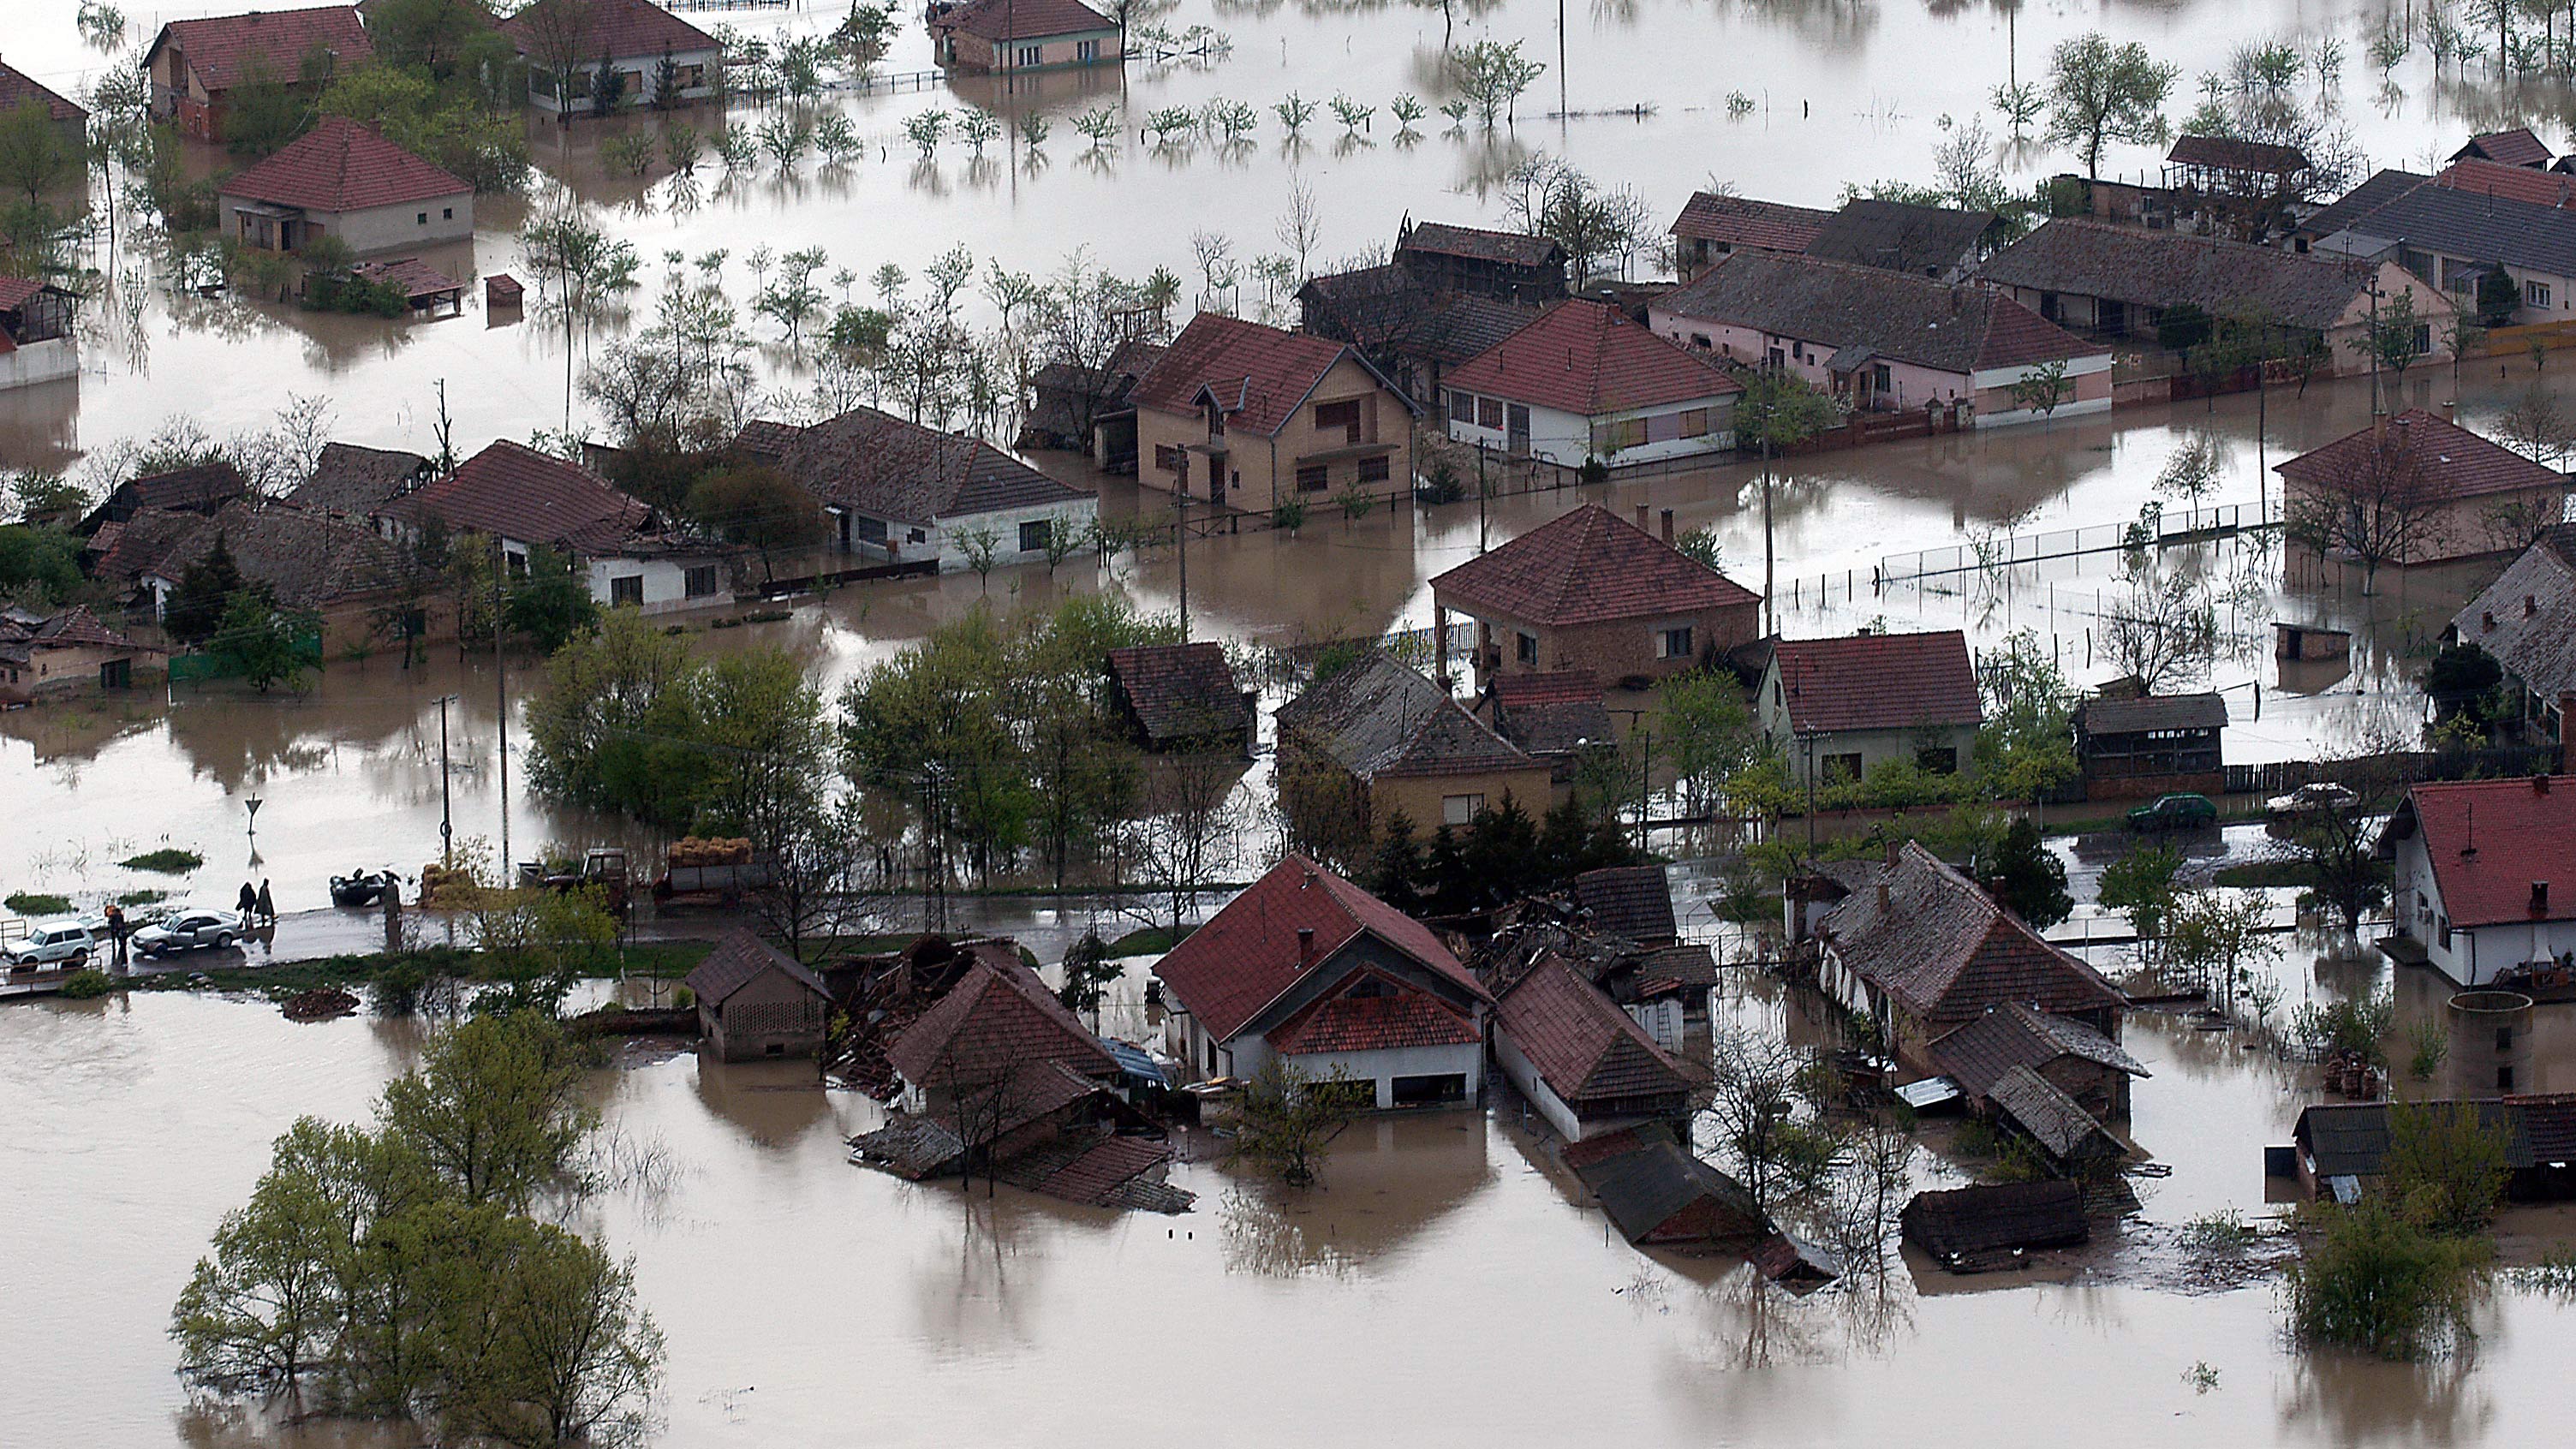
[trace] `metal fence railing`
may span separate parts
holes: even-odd
[[[2007,568],[2054,559],[2142,546],[2166,547],[2193,543],[2280,524],[2279,502],[2268,497],[2258,503],[2229,503],[2165,512],[2158,516],[2029,533],[1989,535],[1935,548],[1881,557],[1876,582],[1884,585],[1955,573]]]

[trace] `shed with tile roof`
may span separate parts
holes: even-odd
[[[1744,1185],[1684,1149],[1662,1128],[1624,1130],[1567,1147],[1563,1157],[1623,1236],[1638,1247],[1717,1243],[1754,1247],[1777,1231]]]
[[[1142,742],[1151,750],[1221,748],[1249,755],[1254,733],[1253,696],[1240,687],[1222,646],[1211,641],[1182,644],[1128,647],[1110,650],[1108,666],[1122,706]]]
[[[471,239],[475,223],[471,185],[354,121],[327,115],[314,128],[259,162],[224,179],[218,187],[223,231],[245,248],[301,254],[320,237],[331,237],[359,256]]]
[[[2084,1214],[2081,1187],[2068,1180],[1976,1186],[1917,1194],[1901,1212],[1903,1236],[1951,1271],[1977,1271],[2010,1263],[2026,1250],[2080,1245],[2089,1239],[2089,1227]]]
[[[1115,1058],[1022,960],[1011,943],[997,940],[969,947],[970,965],[946,993],[887,1046],[887,1058],[902,1079],[907,1110],[925,1112],[959,1093],[1001,1079],[1035,1061],[1056,1061],[1105,1086],[1117,1082],[1122,1070]]]
[[[2506,130],[2474,136],[2448,159],[2455,161],[2475,159],[2518,168],[2548,168],[2553,158],[2549,146],[2538,138],[2529,127],[2514,127]]]
[[[45,615],[13,606],[0,606],[0,702],[15,704],[100,689],[121,690],[131,686],[137,665],[156,668],[161,650],[139,644],[99,621],[86,606],[74,606]]]
[[[935,560],[939,572],[965,572],[989,543],[992,558],[1004,564],[1045,562],[1086,536],[1098,515],[1097,495],[1042,472],[980,438],[943,432],[864,405],[799,431],[785,445],[777,470],[821,503],[835,548],[867,558],[899,563]]]
[[[2312,552],[2320,542],[2329,557],[2357,557],[2356,546],[2369,550],[2375,563],[2409,566],[2490,556],[2522,549],[2537,529],[2561,521],[2569,489],[2566,475],[2421,408],[2375,419],[2371,424],[2278,465],[2293,543]]]
[[[1481,1089],[1484,1027],[1491,1001],[1485,989],[1429,929],[1305,856],[1291,854],[1168,953],[1154,967],[1175,1009],[1166,1019],[1165,1044],[1190,1079],[1254,1076],[1276,1061],[1312,1082],[1339,1072],[1371,1084],[1378,1109],[1476,1100]]]
[[[1907,634],[1871,633],[1824,639],[1776,641],[1756,694],[1756,717],[1788,762],[1793,776],[1821,787],[1860,780],[1883,763],[1902,760],[1944,774],[1968,765],[1982,713],[1978,681],[1963,632],[1947,630]]]
[[[1705,191],[1693,193],[1667,231],[1675,238],[1679,278],[1687,284],[1716,261],[1741,250],[1796,254],[1805,252],[1834,212]]]
[[[1640,526],[1597,504],[1585,504],[1433,578],[1435,621],[1443,622],[1453,610],[1477,621],[1475,673],[1480,682],[1503,676],[1584,669],[1610,681],[1661,678],[1703,666],[1758,636],[1760,597]]]
[[[88,114],[85,109],[13,67],[0,62],[0,113],[9,113],[30,102],[42,108],[67,143],[77,148],[86,146]]]
[[[695,996],[701,1032],[719,1058],[728,1061],[815,1055],[823,1045],[831,1003],[829,990],[815,972],[746,930],[736,929],[723,937],[683,982]]]
[[[1384,653],[1372,652],[1304,691],[1277,712],[1281,803],[1309,838],[1363,851],[1400,814],[1422,839],[1443,824],[1462,829],[1486,809],[1500,810],[1508,798],[1533,817],[1544,814],[1552,799],[1550,769],[1476,718],[1438,684]]]
[[[2074,719],[2077,752],[2088,800],[2149,798],[2174,791],[2219,795],[2224,789],[2224,732],[2229,720],[2224,696],[2206,691],[2197,694],[2087,699],[2076,708]]]

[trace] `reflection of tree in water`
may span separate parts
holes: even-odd
[[[2294,1353],[2289,1382],[2278,1401],[2277,1420],[2286,1431],[2340,1445],[2390,1444],[2417,1445],[2484,1442],[2495,1415],[2495,1402],[2483,1379],[2476,1376],[2473,1350],[2425,1363],[2394,1363],[2342,1351],[2313,1350]],[[2493,1320],[2491,1307],[2478,1316]]]
[[[925,1265],[912,1276],[919,1317],[926,1336],[969,1351],[984,1352],[1005,1344],[1024,1348],[1035,1344],[1033,1293],[1043,1278],[1037,1267],[1048,1260],[1034,1238],[1044,1212],[1014,1194],[987,1199],[980,1188],[947,1181],[917,1185],[915,1210],[953,1212],[962,1220],[945,1269]]]
[[[1487,1155],[1488,1122],[1482,1114],[1462,1110],[1360,1120],[1334,1144],[1313,1188],[1293,1191],[1260,1179],[1238,1178],[1219,1203],[1230,1269],[1292,1276],[1319,1269],[1340,1274],[1367,1264],[1423,1234],[1495,1177]]]
[[[1229,1272],[1248,1272],[1268,1277],[1295,1277],[1314,1273],[1329,1276],[1346,1276],[1359,1265],[1323,1232],[1309,1233],[1309,1226],[1323,1223],[1315,1208],[1302,1201],[1291,1201],[1280,1191],[1239,1185],[1225,1190],[1215,1207],[1223,1237],[1225,1266]]]
[[[1733,0],[1732,7],[1739,14],[1766,22],[1808,44],[1844,49],[1865,39],[1875,31],[1879,17],[1875,0]]]
[[[128,700],[104,699],[0,714],[0,737],[21,740],[31,747],[35,762],[55,767],[61,784],[77,787],[83,769],[108,746],[127,737],[148,733],[158,726],[168,712],[165,705]]]

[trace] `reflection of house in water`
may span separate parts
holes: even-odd
[[[1496,1173],[1488,1152],[1488,1121],[1482,1114],[1440,1113],[1363,1118],[1336,1139],[1318,1173],[1322,1191],[1292,1191],[1249,1180],[1225,1195],[1218,1208],[1229,1268],[1286,1276],[1319,1268],[1357,1269],[1408,1244],[1491,1183]]]

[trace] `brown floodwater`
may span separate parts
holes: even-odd
[[[2221,1288],[2171,1241],[2178,1223],[2219,1207],[2264,1212],[2259,1145],[2282,1138],[2306,1091],[2294,1069],[2167,1019],[2142,1014],[2129,1042],[2155,1075],[2138,1086],[2132,1134],[2173,1176],[2141,1182],[2142,1210],[2072,1272],[1951,1278],[1912,1263],[1882,1280],[1790,1299],[1731,1260],[1642,1254],[1621,1243],[1503,1113],[1460,1111],[1363,1123],[1335,1146],[1318,1190],[1288,1195],[1201,1160],[1173,1169],[1199,1206],[1182,1217],[1119,1216],[1004,1191],[989,1199],[847,1166],[841,1139],[877,1121],[873,1103],[816,1086],[809,1067],[646,1055],[594,1082],[622,1163],[649,1163],[574,1217],[635,1263],[641,1290],[669,1338],[665,1446],[1187,1442],[1215,1433],[1249,1444],[2044,1444],[2517,1444],[2547,1442],[2576,1400],[2557,1364],[2576,1346],[2576,1321],[2555,1302],[2506,1287],[2483,1308],[2475,1358],[2419,1368],[2292,1352],[2281,1340],[2270,1281]],[[401,1434],[335,1425],[289,1431],[242,1407],[193,1405],[170,1369],[166,1311],[219,1215],[247,1193],[273,1137],[301,1112],[351,1119],[418,1046],[415,1026],[360,1017],[299,1027],[263,1003],[144,993],[120,1000],[0,1009],[0,1201],[13,1228],[0,1290],[19,1318],[0,1406],[12,1443],[393,1446]],[[1722,992],[1724,1018],[1779,1029],[1784,1004],[1761,982]],[[2516,1215],[2508,1233],[2565,1232],[2565,1222]]]

